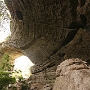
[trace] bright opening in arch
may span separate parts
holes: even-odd
[[[10,29],[10,21],[11,17],[9,11],[6,6],[4,0],[0,0],[0,43],[1,43],[7,40],[7,36],[8,38],[11,34]]]
[[[35,65],[31,62],[31,60],[26,56],[23,55],[15,59],[14,66],[15,64],[14,69],[14,70],[19,71],[21,71],[22,77],[25,78],[29,78],[31,74],[31,69],[30,71],[31,66]]]

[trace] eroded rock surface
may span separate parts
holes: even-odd
[[[36,83],[38,84],[33,84],[30,89],[31,90],[52,90],[52,86],[53,88],[52,84],[45,84],[47,85],[43,84],[40,84]]]
[[[86,62],[83,62],[81,59],[77,58],[71,58],[73,59],[68,59],[64,61],[59,65],[58,65],[56,73],[57,76],[56,79],[53,90],[90,90],[90,70],[86,64]]]
[[[5,43],[6,46],[11,48],[20,49],[20,53],[21,51],[24,55],[28,56],[35,65],[34,66],[32,72],[34,75],[33,82],[41,82],[43,81],[48,82],[49,80],[51,81],[49,82],[54,81],[55,77],[52,81],[53,74],[50,74],[48,76],[48,72],[55,72],[56,70],[56,66],[64,60],[68,59],[69,58],[81,58],[86,61],[86,60],[90,58],[90,32],[87,30],[86,29],[70,30],[67,29],[70,24],[72,21],[76,21],[77,17],[77,14],[76,9],[78,4],[78,0],[35,0],[20,0],[22,1],[16,0],[5,0],[10,12],[12,17],[11,26],[11,36],[9,40]],[[21,12],[23,16],[23,18],[22,22],[19,22],[19,18],[17,18],[16,12],[17,10]],[[89,22],[90,22],[90,4],[89,7],[87,9],[87,16],[86,16]],[[84,66],[82,65],[81,64],[80,69],[82,66],[84,70]],[[63,68],[64,70],[63,72],[67,69]],[[78,64],[76,69],[77,71],[78,66]],[[43,72],[47,73],[45,74],[45,76]],[[74,69],[73,73],[75,71]],[[52,75],[52,77],[49,76]],[[42,77],[46,76],[45,77],[45,78]],[[42,76],[41,74],[42,72]]]
[[[44,86],[41,90],[52,90],[52,86],[49,84],[48,84]]]
[[[90,32],[84,31],[83,29],[81,30],[69,30],[67,29],[70,24],[74,21],[74,22],[77,21],[77,11],[76,11],[78,4],[78,0],[64,0],[66,1],[60,0],[51,0],[45,1],[47,0],[42,0],[34,1],[36,0],[31,1],[29,0],[25,1],[23,0],[19,2],[18,0],[13,1],[7,0],[5,0],[6,3],[11,14],[12,19],[11,24],[11,36],[7,42],[6,43],[7,46],[11,48],[15,48],[20,49],[22,53],[30,58],[35,65],[35,70],[34,68],[33,73],[37,73],[42,71],[48,68],[50,68],[54,66],[57,66],[62,60],[63,57],[64,59],[64,60],[68,58],[86,58],[90,56],[90,46],[90,40],[88,37],[90,36]],[[16,12],[17,10],[22,13],[23,18],[21,23],[18,17]],[[90,20],[90,13],[89,15],[90,9],[90,5],[87,9],[87,18],[89,22]],[[77,28],[77,24],[75,27]],[[71,43],[72,41],[72,45]]]

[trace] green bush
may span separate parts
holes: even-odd
[[[1,60],[0,74],[0,90],[6,90],[6,87],[10,84],[12,84],[16,82],[16,79],[15,78],[10,75],[12,75],[12,71],[10,71],[13,66],[12,64],[11,66],[10,60],[11,60],[9,55],[8,54],[4,54]]]
[[[12,59],[8,54],[4,54],[1,60],[1,69],[5,71],[11,71],[13,67],[12,62],[11,64]]]
[[[4,54],[1,60],[1,67],[0,67],[1,69],[0,69],[0,90],[9,90],[9,89],[6,88],[9,86],[9,84],[17,84],[16,82],[16,80],[18,78],[18,83],[20,83],[21,90],[28,90],[28,81],[26,80],[22,77],[21,71],[16,71],[17,70],[13,71],[13,69],[12,69],[14,67],[11,62],[12,61],[12,58],[8,54]],[[13,85],[11,86],[10,90],[17,90],[17,86],[13,86]],[[19,85],[19,84],[18,84]]]
[[[0,90],[4,90],[9,84],[12,84],[16,82],[16,79],[10,76],[12,74],[8,72],[2,72],[1,70],[0,75]]]

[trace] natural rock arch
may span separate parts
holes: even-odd
[[[56,66],[64,59],[71,58],[82,58],[86,60],[90,55],[90,37],[89,39],[90,32],[87,31],[82,29],[78,31],[74,34],[71,33],[76,32],[74,31],[67,30],[68,25],[74,20],[75,20],[77,16],[76,12],[77,0],[73,0],[76,4],[72,3],[71,0],[64,0],[66,1],[60,0],[5,0],[6,4],[7,5],[12,17],[11,26],[11,30],[12,34],[10,39],[6,42],[6,45],[13,48],[19,49],[32,60],[32,62],[36,64],[36,68],[33,73],[42,71],[53,66],[57,67]],[[66,39],[68,42],[63,45],[63,43]],[[68,34],[68,36],[72,35],[72,38],[68,37],[67,39]],[[88,12],[90,12],[90,9],[88,9]],[[90,16],[88,15],[87,17],[89,18]],[[75,14],[74,18],[73,15],[73,14]],[[88,8],[90,8],[89,6]],[[20,17],[22,18],[19,18]]]

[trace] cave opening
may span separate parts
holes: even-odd
[[[26,79],[28,79],[31,75],[31,67],[34,65],[28,57],[24,55],[22,55],[18,57],[14,60],[14,71],[18,71],[14,73],[14,75],[17,79],[20,75],[21,76]],[[17,74],[17,72],[18,72],[18,73]]]
[[[5,0],[0,0],[0,43],[4,42],[5,41],[11,36],[10,25],[11,16],[9,11],[4,1]]]

